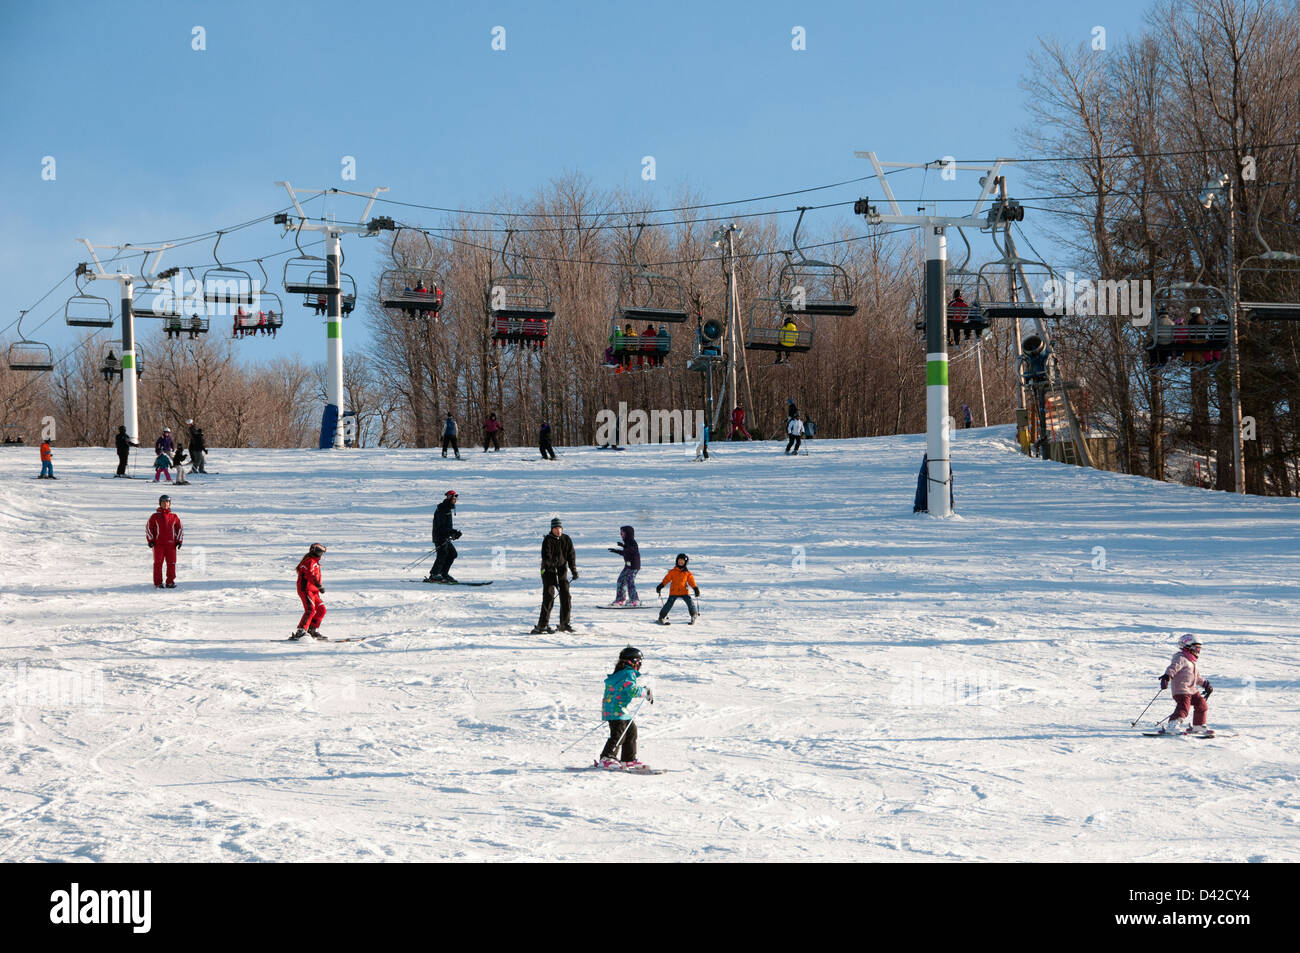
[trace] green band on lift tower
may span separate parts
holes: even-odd
[[[330,321],[327,325],[327,338],[332,339],[341,338],[341,321]]]
[[[931,360],[927,362],[927,386],[947,386],[949,382],[948,375],[948,361],[944,360]]]

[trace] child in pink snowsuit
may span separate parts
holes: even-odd
[[[1160,679],[1161,688],[1169,687],[1177,705],[1167,724],[1160,732],[1167,734],[1210,734],[1207,724],[1207,700],[1213,690],[1209,681],[1199,676],[1197,666],[1202,644],[1198,636],[1187,634],[1179,639],[1179,650]],[[1191,728],[1184,727],[1183,721],[1191,710],[1193,714],[1193,724]],[[1203,687],[1204,695],[1199,692]]]

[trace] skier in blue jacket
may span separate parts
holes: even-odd
[[[634,536],[634,529],[630,524],[620,527],[621,543],[619,548],[609,548],[610,552],[623,557],[624,567],[618,576],[616,594],[616,598],[612,605],[634,607],[640,605],[634,579],[641,566],[639,547]],[[628,597],[625,602],[625,590]]]
[[[441,447],[442,457],[446,459],[449,446],[454,450],[456,459],[461,459],[458,443],[457,434],[457,425],[450,411],[446,416],[444,423],[444,427]]]
[[[653,705],[653,694],[649,686],[639,684],[640,670],[644,656],[638,648],[628,646],[621,652],[614,672],[606,677],[601,719],[609,723],[610,735],[602,751],[598,764],[603,767],[633,766],[642,764],[636,760],[637,728],[627,713],[627,708],[633,699],[643,697]],[[617,757],[621,746],[622,758]]]

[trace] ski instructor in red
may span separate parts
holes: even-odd
[[[321,543],[312,543],[307,554],[297,564],[297,590],[303,605],[304,610],[297,628],[289,640],[298,640],[308,635],[317,640],[327,640],[319,631],[319,626],[327,611],[322,598],[323,591],[320,560],[328,549]]]
[[[148,520],[146,531],[146,542],[153,551],[153,580],[156,589],[164,588],[163,565],[166,562],[166,588],[175,588],[177,552],[183,542],[183,528],[179,517],[171,511],[171,497],[163,494],[159,499],[158,509]]]

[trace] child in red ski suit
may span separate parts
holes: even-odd
[[[1188,634],[1179,638],[1179,651],[1174,655],[1170,664],[1160,678],[1161,688],[1169,687],[1177,705],[1166,726],[1160,730],[1164,734],[1212,734],[1206,723],[1208,706],[1207,700],[1213,690],[1209,680],[1199,676],[1197,665],[1202,644],[1198,636]],[[1183,722],[1190,710],[1193,714],[1193,725],[1189,729]],[[1203,696],[1198,689],[1204,689]]]
[[[309,551],[300,561],[297,566],[297,590],[304,608],[299,624],[290,640],[298,640],[307,635],[319,640],[327,639],[318,630],[327,610],[321,597],[324,591],[321,581],[320,557],[328,550],[323,544],[315,543],[310,546]]]

